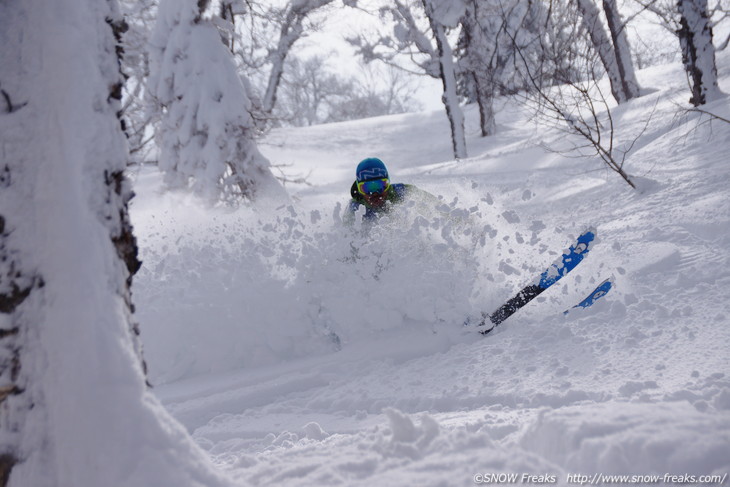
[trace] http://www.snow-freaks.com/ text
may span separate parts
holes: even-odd
[[[651,485],[658,485],[662,484],[671,485],[724,485],[729,474],[696,475],[692,474],[629,474],[623,475],[598,473],[588,474],[568,474],[564,477],[554,474],[503,473],[476,473],[473,478],[475,484],[555,484],[562,479],[566,484],[584,485],[626,485],[630,484]]]

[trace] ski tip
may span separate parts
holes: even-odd
[[[572,310],[580,308],[583,309],[590,307],[598,300],[607,294],[611,289],[615,287],[614,276],[612,276],[599,283],[596,287],[584,300],[571,308],[563,312],[564,315],[568,315]]]
[[[591,226],[584,230],[577,239],[578,243],[585,243],[588,245],[592,245],[598,241],[598,237],[597,230],[595,226]]]
[[[608,290],[615,288],[616,285],[615,278],[612,274],[611,276],[600,283],[597,287],[597,289],[603,287],[604,287]]]

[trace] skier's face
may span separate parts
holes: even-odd
[[[382,207],[386,201],[387,190],[389,186],[389,181],[386,177],[382,179],[371,180],[358,183],[358,190],[363,196],[370,207]]]
[[[363,195],[369,205],[373,207],[381,207],[385,204],[386,200],[386,192],[384,191],[380,193],[367,194]]]

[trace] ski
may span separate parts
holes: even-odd
[[[562,278],[579,264],[590,250],[596,238],[596,230],[592,228],[582,233],[570,247],[552,264],[536,278],[534,282],[525,287],[491,314],[483,313],[483,318],[477,327],[481,334],[487,334],[497,326]]]
[[[578,308],[585,308],[589,307],[595,303],[599,299],[607,294],[614,286],[613,278],[609,278],[600,283],[585,299],[576,305],[566,311],[562,314],[567,315],[572,310]]]

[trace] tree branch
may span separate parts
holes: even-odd
[[[533,71],[519,46],[515,46],[516,52],[522,61],[528,83],[532,86],[532,93],[537,97],[539,110],[547,110],[552,113],[551,118],[567,124],[568,132],[579,135],[585,139],[588,144],[584,147],[591,148],[598,157],[612,170],[620,175],[628,185],[635,189],[637,188],[623,169],[624,162],[627,151],[625,150],[620,162],[614,158],[614,125],[610,110],[606,99],[596,82],[593,71],[589,70],[591,86],[585,86],[575,82],[569,82],[554,87],[558,94],[551,95],[543,87],[540,79]],[[600,120],[596,102],[604,106],[607,114],[608,126],[607,134],[608,144],[603,139],[604,130]],[[572,99],[569,105],[565,101],[565,89],[572,90]],[[589,88],[597,90],[599,98],[595,99],[590,93]],[[589,121],[583,115],[587,111]]]
[[[18,105],[13,104],[9,94],[3,89],[0,89],[0,93],[2,96],[5,102],[7,110],[7,113],[12,113],[17,110],[25,106],[28,102],[24,102]]]

